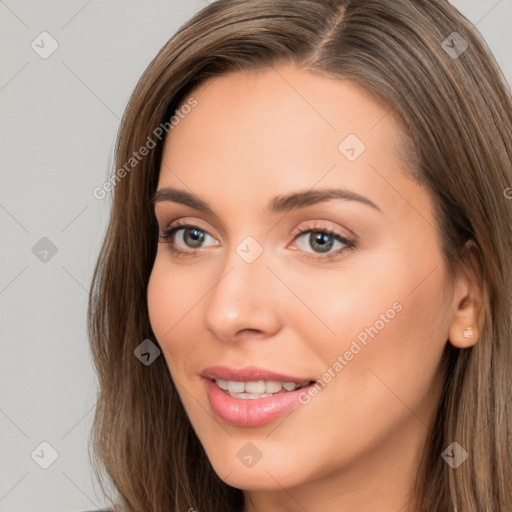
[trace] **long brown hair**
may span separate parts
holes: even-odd
[[[184,512],[192,508],[202,512],[238,511],[244,507],[243,492],[224,483],[213,470],[181,404],[163,356],[146,366],[134,356],[134,350],[146,338],[159,345],[150,327],[147,305],[147,286],[157,248],[157,225],[150,201],[158,183],[164,137],[155,135],[171,131],[169,121],[199,83],[230,71],[265,69],[287,60],[308,71],[351,80],[387,104],[407,135],[411,176],[426,187],[433,197],[443,254],[453,276],[461,269],[463,242],[472,239],[485,294],[485,319],[478,342],[470,348],[456,349],[447,343],[444,390],[416,478],[419,512],[510,512],[512,508],[512,376],[512,183],[512,101],[502,73],[478,31],[445,0],[217,0],[200,11],[165,44],[142,75],[128,103],[119,130],[115,152],[116,172],[111,216],[91,284],[88,323],[92,354],[100,385],[91,440],[94,468],[105,493],[107,482],[114,487],[114,510],[121,512]],[[450,467],[440,455],[455,440],[470,454],[456,470]],[[154,147],[139,161],[131,161],[134,152],[151,141]]]

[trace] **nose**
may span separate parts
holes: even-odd
[[[267,266],[267,261],[263,253],[254,261],[249,263],[243,260],[236,251],[232,250],[224,264],[218,278],[211,291],[205,298],[204,320],[206,329],[210,331],[219,340],[229,342],[238,341],[243,338],[251,337],[264,338],[274,335],[280,329],[281,295],[283,291],[279,289],[280,282]]]

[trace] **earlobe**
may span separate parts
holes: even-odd
[[[464,263],[465,267],[463,272],[461,272],[455,288],[453,317],[449,332],[449,337],[448,341],[454,346],[458,348],[467,348],[476,344],[479,340],[483,299],[483,280],[479,270],[477,250],[476,244],[472,240],[467,242],[465,246],[466,251],[466,257]]]
[[[468,326],[464,329],[459,329],[456,333],[450,328],[449,342],[454,346],[458,348],[467,348],[476,344],[478,340],[478,334],[472,326]]]
[[[464,338],[469,341],[472,338],[473,334],[472,328],[470,325],[464,332]]]

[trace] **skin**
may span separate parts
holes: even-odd
[[[171,201],[156,203],[155,212],[162,231],[179,218],[207,232],[203,245],[198,248],[183,229],[174,238],[176,246],[190,255],[176,257],[164,241],[159,246],[147,291],[150,321],[185,409],[215,471],[228,484],[246,491],[246,511],[379,512],[414,511],[412,488],[419,457],[441,393],[441,363],[446,342],[462,348],[478,340],[477,315],[481,297],[469,272],[450,282],[436,235],[433,206],[428,192],[406,176],[399,154],[399,127],[390,110],[353,83],[311,74],[288,63],[266,71],[226,74],[204,83],[192,94],[199,104],[170,132],[165,145],[158,187],[175,187],[195,193],[212,207],[213,215]],[[207,366],[221,364],[237,367],[253,365],[293,375],[321,378],[363,330],[372,325],[397,302],[403,307],[307,405],[300,405],[278,421],[256,427],[234,427],[216,417],[209,405],[200,373]],[[346,188],[372,200],[381,211],[359,202],[335,199],[286,213],[269,213],[264,208],[272,198],[303,189]],[[345,237],[357,236],[357,247],[323,260],[344,245],[336,241],[327,255],[307,235],[292,236],[296,227],[321,231],[325,225]],[[350,134],[356,134],[367,148],[355,161],[349,161],[337,146]],[[236,247],[249,235],[264,249],[261,255],[250,265],[237,254]],[[256,445],[263,457],[250,468],[241,463],[236,454],[249,441]],[[473,337],[466,341],[462,332],[471,324]]]

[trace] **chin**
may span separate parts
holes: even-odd
[[[291,470],[284,468],[273,471],[269,469],[267,474],[264,467],[257,471],[252,467],[247,469],[238,469],[222,479],[227,484],[233,487],[249,491],[279,491],[285,488],[289,488],[299,484],[299,481],[289,481],[289,474]]]
[[[233,487],[245,490],[282,490],[282,488],[290,488],[300,484],[309,478],[309,476],[297,472],[297,466],[305,463],[302,461],[283,463],[282,458],[277,455],[273,455],[271,460],[267,460],[263,457],[252,466],[246,466],[235,456],[234,463],[232,458],[220,460],[215,460],[209,459],[217,475],[227,484]]]

